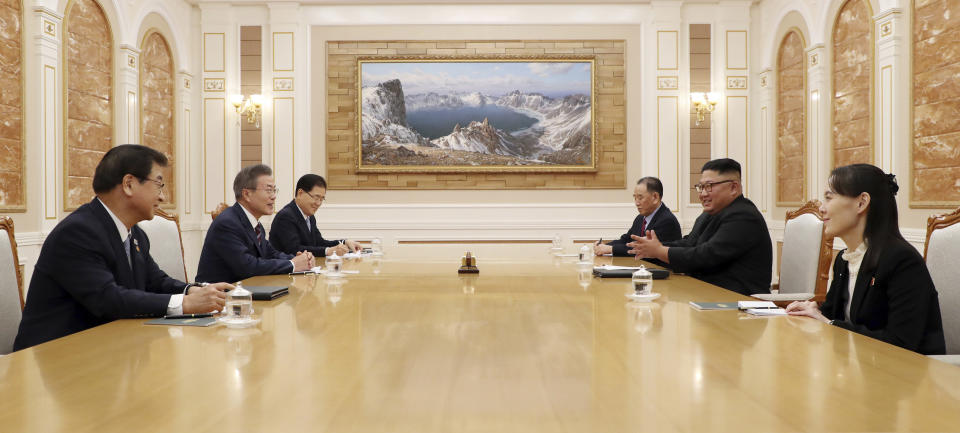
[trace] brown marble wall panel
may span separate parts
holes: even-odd
[[[960,0],[918,0],[914,2],[913,107],[912,186],[911,205],[941,207],[952,207],[960,203]]]
[[[791,31],[782,40],[778,54],[777,65],[778,70],[777,81],[777,118],[778,122],[777,159],[777,201],[779,205],[803,203],[805,178],[803,167],[806,152],[804,126],[806,118],[804,99],[805,99],[805,49],[802,38],[796,31]]]
[[[112,99],[112,86],[113,44],[109,24],[103,11],[95,0],[74,0],[66,12],[64,37],[66,68],[66,113],[65,160],[66,180],[65,209],[71,210],[90,200],[93,195],[92,178],[96,165],[105,152],[113,146]]]
[[[25,210],[25,203],[23,177],[24,173],[23,112],[22,96],[23,92],[22,59],[22,9],[20,0],[0,0],[0,210]]]
[[[176,169],[176,152],[174,136],[174,85],[174,63],[167,43],[160,33],[152,33],[144,39],[141,49],[141,71],[140,75],[142,143],[165,154],[168,159],[168,165],[162,172],[166,186],[164,190],[166,201],[163,207],[176,208]]]
[[[832,113],[833,163],[835,167],[855,163],[872,163],[873,157],[872,147],[871,108],[873,54],[872,14],[867,0],[848,0],[840,9],[833,30],[833,84]]]

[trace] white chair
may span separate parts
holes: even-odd
[[[781,257],[779,283],[774,286],[771,294],[753,295],[758,298],[778,302],[786,302],[812,299],[820,303],[825,299],[831,259],[833,239],[825,239],[823,222],[819,211],[820,201],[814,200],[806,203],[795,211],[788,211],[786,215]]]
[[[187,281],[182,240],[178,216],[168,214],[158,208],[153,219],[149,221],[141,221],[138,225],[147,235],[150,241],[150,254],[161,270],[171,277],[181,281]]]
[[[12,352],[14,342],[22,315],[22,310],[24,303],[22,284],[14,232],[14,224],[11,218],[4,216],[0,218],[0,229],[6,232],[9,242],[0,242],[0,356]]]
[[[928,218],[926,240],[924,254],[927,266],[938,293],[947,355],[931,357],[953,364],[960,365],[960,267],[957,262],[960,257],[960,223],[960,208],[951,213],[943,215],[934,215]]]

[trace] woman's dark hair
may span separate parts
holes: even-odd
[[[873,270],[876,266],[880,255],[885,247],[895,242],[906,242],[899,229],[897,206],[895,196],[899,189],[893,174],[886,174],[878,167],[868,164],[854,164],[835,168],[831,173],[828,181],[829,189],[840,195],[848,197],[856,197],[865,192],[870,195],[870,203],[868,208],[864,233],[864,239],[868,248],[863,261],[865,270]]]

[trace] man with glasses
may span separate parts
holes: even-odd
[[[662,242],[677,240],[681,238],[681,226],[671,210],[662,202],[663,186],[661,181],[655,177],[643,177],[636,184],[633,195],[635,205],[639,213],[628,232],[624,234],[618,239],[612,240],[605,244],[599,242],[593,247],[596,255],[612,254],[614,256],[629,256],[626,244],[632,241],[631,235],[643,236],[648,231],[655,231]]]
[[[305,271],[314,267],[314,256],[308,251],[300,251],[293,255],[278,251],[267,240],[267,235],[259,221],[261,216],[272,214],[277,191],[270,167],[260,164],[242,168],[235,178],[233,188],[237,202],[222,212],[209,227],[200,256],[197,281],[237,281],[255,276]]]
[[[277,213],[272,223],[270,234],[270,242],[277,250],[287,253],[294,253],[298,251],[309,251],[315,256],[324,257],[335,253],[342,255],[351,251],[357,252],[362,248],[358,243],[349,239],[339,240],[325,240],[319,231],[316,222],[315,214],[325,199],[327,185],[323,177],[315,174],[306,174],[299,179],[296,186],[295,198]]]
[[[754,204],[742,195],[740,164],[728,157],[707,162],[702,168],[700,181],[696,186],[704,211],[697,219],[691,232],[679,241],[661,242],[654,231],[644,236],[632,236],[633,242],[626,244],[633,249],[628,252],[638,258],[651,257],[667,263],[674,271],[686,273],[696,278],[745,295],[769,292],[772,270],[772,246],[767,227],[762,215]]]
[[[150,255],[150,240],[136,224],[140,221],[152,219],[155,211],[164,200],[162,169],[168,162],[162,153],[141,145],[121,145],[108,150],[96,167],[92,184],[96,197],[67,216],[52,230],[45,240],[35,266],[14,349],[19,350],[122,318],[153,317],[171,314],[205,313],[222,309],[225,302],[224,292],[233,288],[230,284],[220,283],[207,285],[189,284],[173,279],[161,270]],[[155,245],[164,239],[153,239]]]

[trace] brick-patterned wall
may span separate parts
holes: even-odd
[[[145,39],[141,48],[141,72],[140,76],[142,137],[142,144],[162,152],[169,160],[168,165],[162,172],[165,185],[164,192],[166,201],[162,207],[169,208],[176,208],[176,150],[174,136],[174,124],[173,120],[174,106],[173,86],[174,82],[174,67],[168,44],[160,33],[152,33]]]
[[[246,97],[262,93],[261,77],[262,47],[262,26],[241,26],[241,93]],[[241,129],[241,167],[262,163],[262,131],[254,124],[247,122],[245,118],[240,121]]]
[[[67,210],[73,210],[93,198],[92,179],[96,165],[102,157],[112,146],[112,39],[108,22],[102,9],[94,0],[74,0],[66,14],[65,25],[66,89],[67,93],[65,147],[66,193],[64,205]]]
[[[872,108],[871,102],[873,53],[874,49],[872,29],[873,23],[872,14],[867,0],[848,0],[838,14],[833,32],[833,131],[833,167],[857,163],[873,163],[871,118]]]
[[[915,0],[914,5],[914,55],[913,59],[914,113],[913,136],[913,171],[911,204],[923,206],[957,206],[960,202],[960,0]]]
[[[626,136],[626,114],[623,40],[515,40],[489,41],[447,40],[443,41],[327,41],[327,120],[326,131],[327,179],[330,189],[550,189],[625,188]],[[357,57],[382,56],[387,59],[402,56],[455,56],[495,57],[499,56],[536,56],[591,55],[595,57],[595,98],[597,171],[586,173],[472,173],[468,174],[406,173],[391,174],[371,173],[357,174]]]
[[[711,82],[711,24],[690,24],[690,92],[708,92],[712,91]],[[699,203],[699,194],[693,185],[699,184],[702,166],[711,159],[711,131],[712,113],[706,113],[703,121],[697,126],[696,121],[696,109],[690,103],[690,188],[688,192],[690,203]],[[681,203],[676,203],[678,209]]]
[[[0,2],[0,119],[0,193],[0,210],[25,210],[24,178],[23,114],[22,49],[21,45],[22,33],[21,19],[22,13],[20,0],[8,0]]]
[[[804,99],[805,91],[805,51],[802,38],[796,31],[791,31],[783,39],[778,52],[777,70],[777,206],[802,204],[805,198],[804,183],[805,185],[804,172],[806,148],[804,124],[806,119]]]

